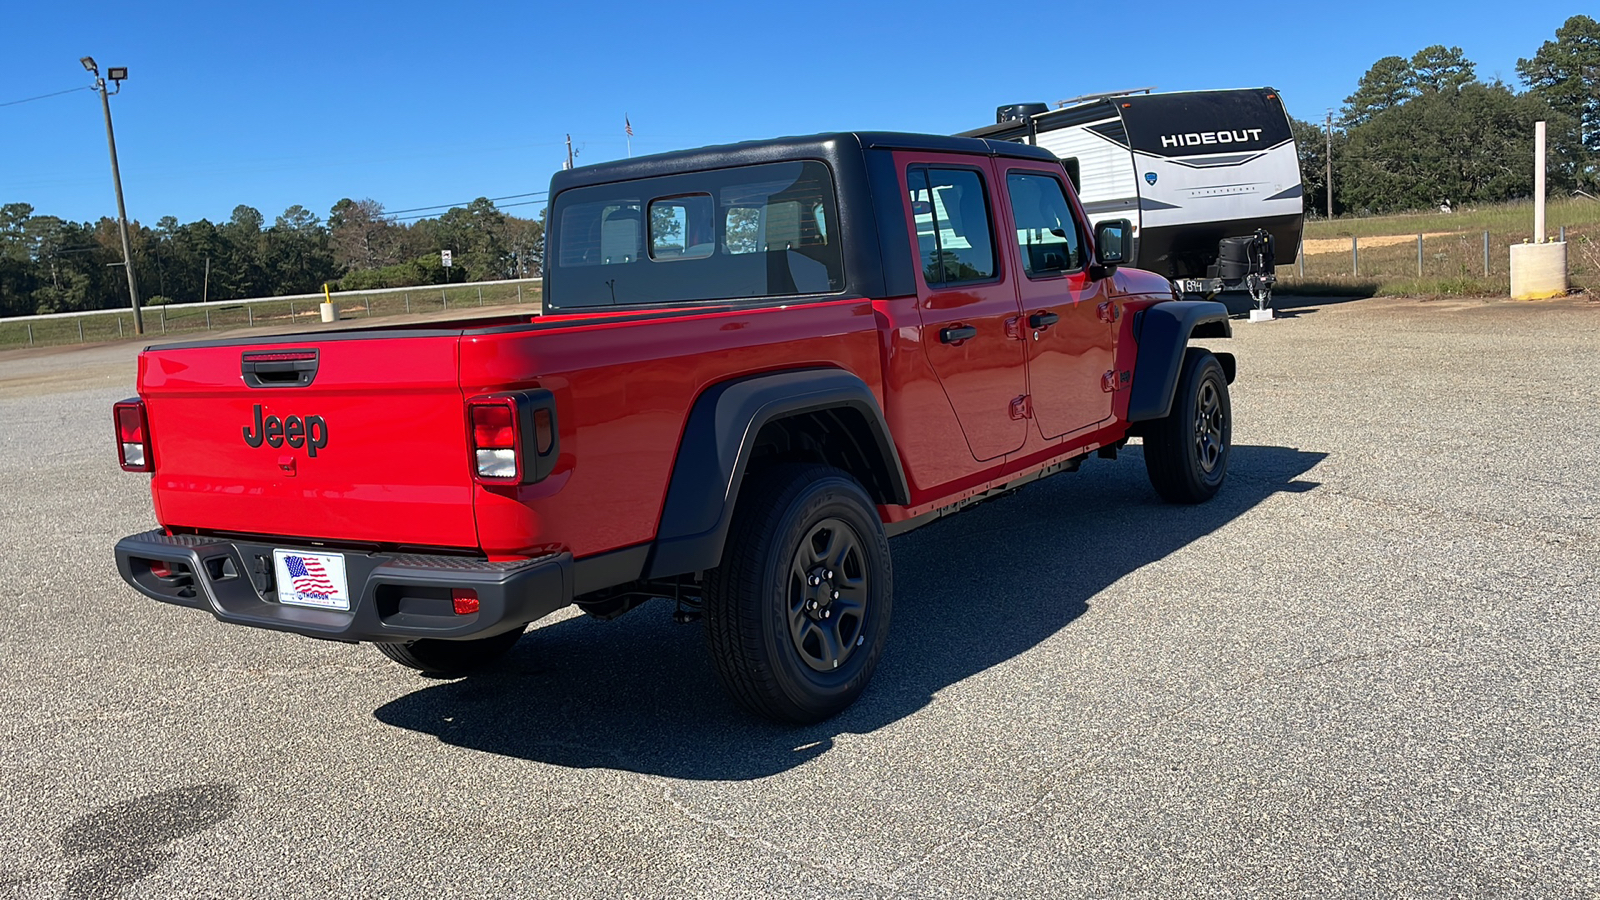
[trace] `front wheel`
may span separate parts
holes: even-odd
[[[1186,353],[1171,410],[1165,418],[1152,422],[1145,433],[1144,446],[1145,463],[1151,482],[1163,499],[1172,503],[1194,504],[1208,500],[1217,493],[1225,479],[1231,443],[1231,410],[1227,379],[1221,364],[1213,354],[1203,349],[1189,348]]]
[[[706,574],[705,621],[709,652],[720,681],[734,700],[746,710],[771,719],[804,724],[828,719],[854,702],[869,681],[885,645],[892,606],[892,569],[886,536],[873,503],[857,481],[838,469],[819,465],[785,465],[751,478],[742,492],[720,566]]]

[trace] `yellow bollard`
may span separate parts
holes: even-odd
[[[320,304],[321,321],[325,323],[330,323],[338,320],[338,312],[331,299],[331,295],[328,284],[324,282],[324,288],[325,300]]]

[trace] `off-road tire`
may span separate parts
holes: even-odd
[[[1151,483],[1163,499],[1170,503],[1193,504],[1207,501],[1217,493],[1225,479],[1231,446],[1231,409],[1226,375],[1218,359],[1205,349],[1187,348],[1171,409],[1165,418],[1150,423],[1144,434],[1144,458]]]
[[[720,566],[706,573],[704,617],[709,653],[719,679],[736,704],[757,715],[784,722],[807,724],[827,719],[851,705],[866,688],[885,646],[892,611],[892,568],[887,540],[872,500],[853,477],[828,465],[783,465],[748,478],[742,487]]]
[[[425,639],[402,643],[376,643],[377,648],[391,660],[430,675],[447,677],[466,674],[497,660],[515,645],[526,629],[526,625],[486,638],[460,641]]]

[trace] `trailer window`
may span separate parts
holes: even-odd
[[[966,169],[941,169],[918,166],[907,172],[908,190],[916,226],[925,282],[931,285],[949,285],[991,279],[996,275],[992,231],[988,216],[988,204],[982,179],[977,171]]]
[[[1030,276],[1050,275],[1080,269],[1084,263],[1079,232],[1061,182],[1056,178],[1042,174],[1011,172],[1006,178],[1018,243],[1026,273]]]
[[[792,161],[572,188],[554,198],[550,239],[554,264],[549,267],[546,302],[552,309],[621,304],[652,304],[832,293],[845,289],[843,254],[837,241],[838,215],[832,176],[826,164],[814,161]]]

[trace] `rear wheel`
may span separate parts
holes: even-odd
[[[819,465],[788,465],[755,476],[742,491],[720,566],[706,575],[705,618],[709,653],[721,682],[737,704],[756,714],[781,721],[810,724],[830,717],[848,707],[865,688],[884,649],[892,605],[892,571],[887,540],[873,503],[857,481],[838,469]]]
[[[1144,454],[1148,475],[1158,493],[1168,502],[1192,504],[1206,501],[1216,494],[1225,479],[1231,442],[1231,408],[1226,375],[1215,355],[1203,349],[1189,348],[1186,353],[1171,411],[1165,418],[1152,422],[1145,432]]]
[[[402,643],[377,643],[377,649],[393,661],[431,675],[450,676],[465,674],[482,667],[500,658],[516,644],[526,629],[525,625],[512,630],[486,638],[459,641],[424,639]]]

